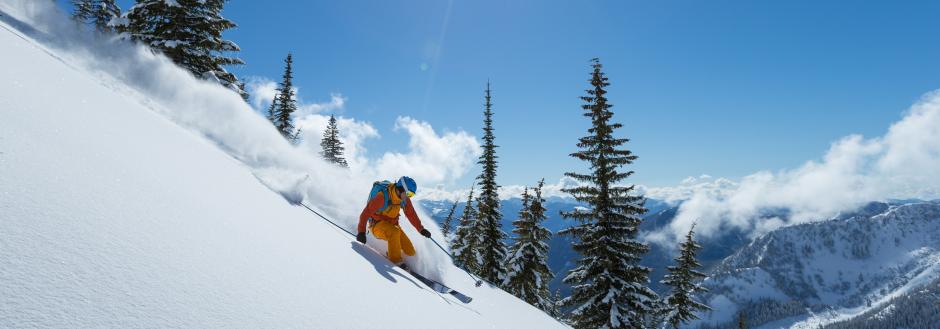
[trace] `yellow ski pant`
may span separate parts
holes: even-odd
[[[373,235],[377,238],[388,241],[388,257],[390,261],[397,264],[402,262],[401,252],[403,252],[409,256],[415,256],[415,250],[409,238],[403,232],[399,225],[395,225],[383,220],[376,220],[372,228]]]

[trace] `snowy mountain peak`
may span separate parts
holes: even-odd
[[[894,298],[931,283],[940,277],[940,203],[917,203],[897,206],[874,205],[863,210],[883,210],[880,214],[870,215],[863,211],[851,216],[842,216],[829,220],[786,227],[765,234],[739,250],[716,267],[704,284],[710,291],[705,298],[717,311],[706,315],[706,323],[721,323],[731,321],[735,312],[741,310],[748,314],[752,324],[770,323],[782,326],[826,325],[853,318],[871,309],[891,302]]]

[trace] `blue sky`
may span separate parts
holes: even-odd
[[[294,52],[296,80],[304,100],[311,102],[327,102],[333,92],[348,98],[340,115],[370,122],[383,137],[366,141],[371,156],[407,148],[408,134],[393,129],[398,116],[408,116],[430,123],[438,132],[463,130],[480,137],[484,85],[492,82],[501,185],[532,184],[542,177],[555,182],[565,170],[584,170],[584,165],[567,156],[589,124],[581,115],[579,96],[587,86],[590,59],[599,56],[612,83],[608,95],[615,107],[615,119],[626,126],[618,133],[633,140],[627,146],[640,156],[631,182],[653,186],[674,185],[685,177],[703,174],[737,179],[760,170],[782,170],[821,157],[834,141],[852,133],[880,136],[923,94],[940,86],[940,25],[936,22],[940,2],[736,1],[579,1],[280,1],[276,2],[231,0],[223,14],[240,25],[225,35],[243,48],[239,55],[248,65],[231,69],[240,76],[258,76],[279,79],[287,51]],[[474,168],[454,185],[467,186],[478,170]],[[125,10],[132,1],[118,1]]]

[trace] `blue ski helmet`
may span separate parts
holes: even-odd
[[[411,178],[407,176],[402,176],[396,183],[397,186],[405,191],[408,197],[413,197],[417,190],[417,186],[415,181]]]

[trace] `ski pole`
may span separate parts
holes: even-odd
[[[482,280],[477,278],[472,274],[468,271],[458,266],[458,268],[459,268],[467,274],[474,280],[475,280],[475,286],[479,287],[480,286],[482,285]],[[430,238],[431,241],[441,249],[444,253],[448,255],[455,264],[456,266],[456,262],[452,255],[439,244],[434,238]]]
[[[348,234],[352,236],[357,236],[344,228],[341,227],[332,221],[328,219],[327,218],[316,211],[312,209],[303,203],[301,201],[299,204],[303,206],[305,208],[312,212],[324,220],[328,222],[334,226],[340,229]]]

